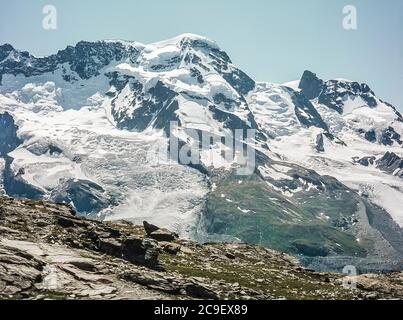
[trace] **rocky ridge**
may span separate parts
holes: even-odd
[[[342,286],[343,275],[327,273],[317,273],[301,267],[295,258],[272,250],[252,245],[224,243],[216,244],[202,244],[177,238],[176,234],[147,223],[139,227],[125,221],[101,222],[77,217],[72,207],[41,201],[23,201],[0,197],[0,299],[367,299],[382,298],[391,299],[403,297],[403,273],[394,273],[386,275],[362,275],[349,280],[357,281],[357,290],[347,289]]]

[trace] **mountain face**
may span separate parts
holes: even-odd
[[[403,205],[401,171],[403,120],[396,108],[378,98],[368,85],[341,79],[324,81],[308,70],[303,73],[301,80],[282,85],[256,82],[232,63],[230,58],[215,42],[200,36],[187,34],[165,41],[146,45],[134,42],[118,41],[83,42],[47,57],[38,58],[7,45],[0,46],[0,188],[2,193],[17,198],[47,199],[70,204],[81,214],[106,220],[124,219],[135,222],[147,220],[199,241],[250,242],[294,254],[310,267],[320,270],[341,271],[345,265],[354,265],[365,271],[385,271],[401,269],[403,264],[403,216],[400,209]],[[254,161],[247,175],[239,173],[248,151],[253,153]],[[178,146],[182,156],[178,162],[172,152]],[[241,146],[234,152],[234,144]]]

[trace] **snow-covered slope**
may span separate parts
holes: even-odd
[[[291,161],[296,161],[306,167],[313,168],[319,173],[333,176],[355,190],[367,196],[376,204],[386,209],[402,227],[403,224],[403,213],[401,209],[403,205],[403,182],[397,171],[386,172],[375,165],[371,166],[365,166],[354,160],[366,157],[374,157],[379,160],[388,152],[392,152],[401,157],[403,156],[403,144],[401,138],[403,134],[403,119],[401,114],[392,106],[376,97],[372,90],[366,85],[346,80],[331,80],[326,82],[319,79],[313,73],[305,72],[299,84],[299,90],[307,95],[314,106],[328,126],[329,132],[346,144],[339,144],[329,139],[324,139],[323,152],[317,152],[317,128],[306,128],[293,135],[284,136],[270,143],[273,150],[283,155]],[[318,90],[313,89],[316,85],[320,86]],[[310,93],[316,90],[316,94]]]
[[[259,242],[296,253],[357,254],[370,243],[376,243],[377,258],[382,252],[390,259],[400,257],[399,243],[403,243],[402,230],[396,223],[403,225],[403,181],[401,177],[403,121],[399,112],[391,105],[379,99],[367,85],[345,80],[323,81],[307,70],[300,80],[285,84],[257,83],[232,63],[228,55],[212,40],[192,34],[185,34],[172,39],[148,45],[124,41],[81,42],[48,57],[38,58],[7,45],[0,46],[0,191],[15,197],[42,198],[71,203],[83,214],[90,214],[106,219],[128,219],[137,223],[146,220],[193,237],[202,229],[223,239]],[[221,140],[238,130],[254,129],[256,133],[254,140],[243,136],[238,138],[245,149],[247,145],[256,152],[256,164],[250,178],[238,178],[233,170],[239,166],[239,155],[228,161],[222,153],[229,147]],[[169,147],[169,135],[175,135],[183,146],[199,150],[200,166],[183,166],[159,152]],[[198,134],[208,133],[215,139],[204,150],[189,129],[195,129]],[[274,227],[285,231],[274,240],[266,233]],[[367,216],[376,211],[383,222],[374,224]],[[300,236],[310,232],[316,236],[308,242]],[[260,236],[250,231],[257,225],[265,230],[258,231]],[[371,240],[362,245],[356,240],[363,237]],[[172,120],[179,125],[170,132]],[[267,225],[257,222],[262,216]]]

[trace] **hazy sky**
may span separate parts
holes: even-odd
[[[403,0],[247,0],[116,0],[112,1],[94,0],[79,1],[75,0],[0,0],[0,43],[10,43],[17,48],[26,50],[36,55],[46,55],[82,40],[119,39],[134,40],[145,43],[155,42],[188,32],[204,35],[216,41],[229,55],[235,64],[256,80],[282,83],[300,78],[304,69],[312,70],[324,79],[335,78],[345,78],[368,83],[378,96],[396,105],[399,109],[403,111]],[[49,31],[42,28],[42,10],[45,4],[53,4],[58,10],[58,29]],[[350,4],[355,5],[358,11],[358,30],[347,31],[342,28],[343,7]]]

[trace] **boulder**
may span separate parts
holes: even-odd
[[[143,224],[146,234],[149,235],[154,232],[158,230],[160,228],[156,226],[147,222],[148,221],[143,221]]]
[[[159,229],[148,235],[153,239],[154,239],[158,241],[171,242],[175,240],[178,236],[177,234],[170,231],[166,229]]]
[[[203,285],[194,281],[184,285],[186,294],[190,296],[195,298],[202,299],[216,300],[219,298],[217,294],[209,289],[207,288]]]
[[[159,242],[160,247],[164,250],[163,251],[167,252],[167,253],[175,255],[176,254],[181,250],[181,245],[169,242]]]
[[[164,269],[159,263],[158,259],[159,253],[159,247],[157,242],[152,239],[144,239],[143,242],[143,246],[145,247],[144,264],[148,267],[152,269],[163,271]]]

